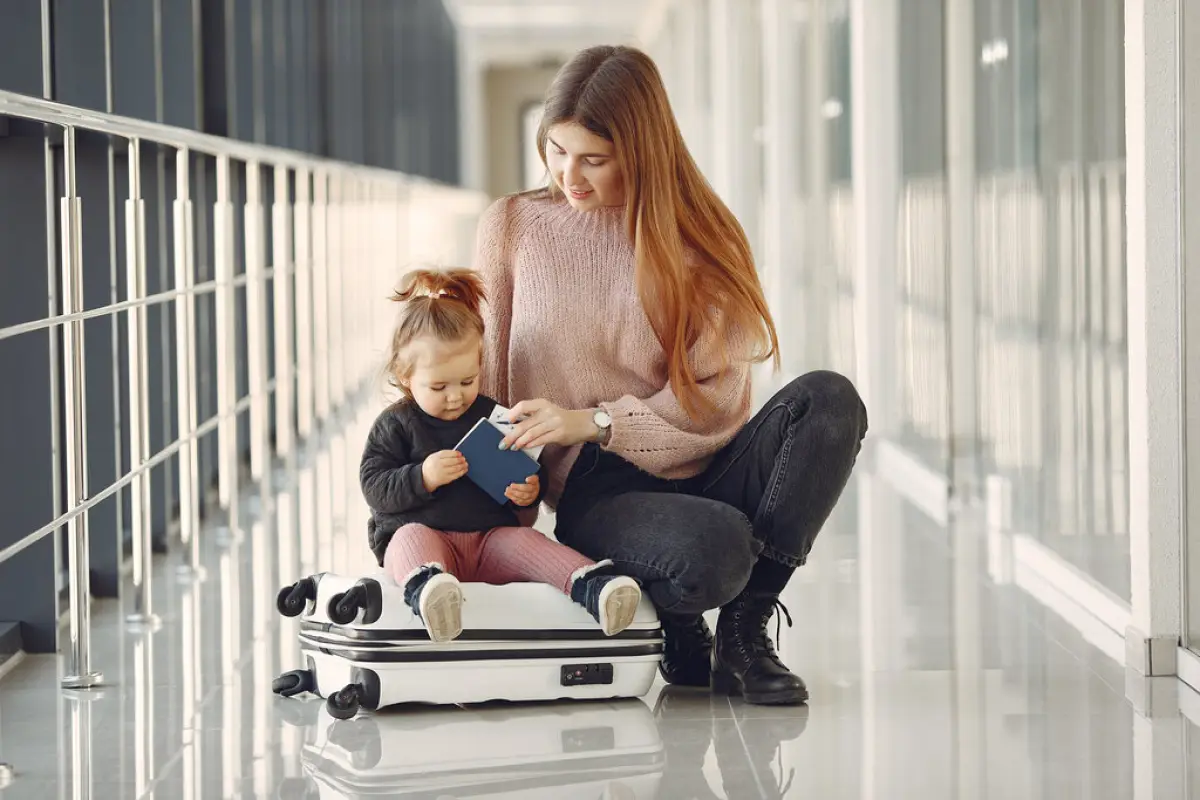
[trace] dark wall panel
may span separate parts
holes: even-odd
[[[200,32],[200,0],[159,0],[161,7],[161,58],[163,122],[169,125],[195,129],[200,127],[202,102],[200,77],[201,73]]]
[[[27,480],[0,480],[0,502],[6,510],[6,523],[0,527],[0,548],[7,547],[53,519],[52,400],[50,389],[50,336],[45,332],[18,336],[0,341],[0,374],[22,376],[23,391],[0,392],[0,468],[5,476],[28,476]],[[0,230],[5,288],[0,294],[0,327],[29,321],[48,312],[48,241],[55,241],[41,192],[47,181],[42,127],[0,120]],[[0,566],[0,620],[19,621],[25,649],[41,652],[52,651],[56,645],[55,540],[50,535]],[[0,26],[0,89],[41,96],[43,84],[40,0],[14,0],[5,6],[4,24]]]
[[[107,110],[107,71],[105,36],[106,23],[104,5],[93,0],[53,0],[53,65],[54,99],[59,102],[102,111]]]
[[[48,80],[50,97],[60,102],[452,181],[458,178],[457,34],[440,0],[50,0],[43,20],[43,0],[7,0],[0,29],[0,88],[40,96]],[[46,315],[47,276],[47,247],[56,247],[56,201],[62,190],[60,170],[45,176],[45,129],[0,120],[0,236],[10,279],[0,297],[0,326]],[[4,428],[0,465],[8,475],[29,475],[29,480],[0,484],[0,494],[13,519],[0,532],[1,548],[53,518],[52,406],[48,336],[32,334],[0,341],[0,370],[21,375],[31,390],[0,400],[0,420],[20,420]],[[126,299],[124,226],[128,160],[125,142],[82,133],[78,137],[77,188],[83,204],[84,302],[89,309]],[[130,468],[126,317],[122,315],[85,323],[89,483],[94,492]],[[55,537],[49,537],[0,568],[0,619],[20,620],[29,650],[51,650],[55,643]],[[146,218],[146,289],[151,295],[173,288],[174,154],[146,144],[141,159]],[[178,434],[173,303],[148,309],[150,453],[157,452]],[[90,516],[93,592],[115,595],[129,544],[130,498],[128,490],[93,509]],[[215,199],[215,160],[196,156],[193,177],[197,282],[213,278],[212,203]],[[201,423],[217,412],[214,296],[198,298],[198,404]],[[158,550],[177,511],[176,465],[173,459],[152,472],[152,522]],[[238,391],[248,389],[245,290],[237,290]],[[244,176],[234,174],[236,272],[244,271]],[[200,442],[202,482],[215,489],[217,451],[215,433]],[[263,195],[268,244],[272,173],[263,171]],[[249,421],[244,413],[238,422],[239,452],[246,458]],[[272,295],[268,284],[266,329],[272,335]],[[48,180],[53,184],[50,206],[38,188]],[[43,59],[44,23],[52,56]]]
[[[43,88],[41,10],[41,0],[6,0],[4,7],[4,24],[0,26],[0,89],[41,97]]]
[[[0,482],[0,503],[5,509],[5,524],[0,527],[0,548],[10,545],[54,519],[49,337],[45,332],[0,340],[0,375],[21,376],[21,391],[0,392],[0,468],[9,479]],[[48,279],[47,226],[54,224],[37,194],[45,184],[44,143],[40,128],[12,125],[0,137],[0,241],[4,242],[3,262],[6,278],[4,291],[0,292],[0,328],[46,315]],[[0,618],[20,622],[24,647],[33,652],[52,652],[56,645],[55,541],[50,535],[0,566]],[[20,84],[21,76],[10,73],[9,78]],[[29,198],[30,187],[34,187],[34,199]]]

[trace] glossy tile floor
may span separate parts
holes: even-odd
[[[299,664],[294,621],[280,619],[273,608],[276,586],[320,569],[350,570],[371,565],[353,476],[364,419],[354,420],[340,436],[270,479],[279,487],[242,500],[237,534],[206,529],[203,538],[204,581],[180,581],[175,553],[156,565],[154,601],[162,624],[153,632],[128,629],[120,602],[95,605],[95,666],[107,676],[104,688],[83,694],[59,691],[59,659],[29,656],[0,682],[0,757],[14,772],[0,798],[460,797],[547,798],[1104,798],[1200,796],[1189,765],[1200,765],[1200,736],[1188,718],[1200,719],[1200,697],[1173,679],[1139,681],[1019,588],[993,586],[983,578],[982,537],[972,523],[935,526],[872,476],[868,457],[806,567],[784,595],[796,625],[783,628],[781,653],[809,682],[813,698],[808,708],[765,708],[656,685],[647,697],[628,701],[392,711],[340,723],[329,718],[319,700],[279,699],[269,692],[272,677]]]

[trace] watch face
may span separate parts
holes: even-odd
[[[607,428],[611,426],[611,417],[607,412],[601,411],[597,411],[594,415],[594,421],[599,428]]]

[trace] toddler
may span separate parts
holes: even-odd
[[[404,397],[378,417],[368,437],[360,468],[361,487],[373,515],[369,523],[370,545],[378,561],[404,590],[405,599],[435,642],[451,641],[462,632],[460,580],[500,584],[531,580],[556,586],[597,619],[606,636],[621,632],[632,622],[642,592],[633,578],[615,574],[611,561],[596,562],[518,522],[517,511],[540,500],[541,482],[535,473],[523,484],[511,484],[506,491],[507,503],[500,505],[466,476],[467,460],[453,448],[479,420],[488,418],[497,402],[478,393],[483,325],[480,309],[485,297],[481,280],[472,270],[418,271],[406,275],[393,299],[403,305],[391,343],[386,373]]]

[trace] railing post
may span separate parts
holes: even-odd
[[[312,301],[315,356],[315,415],[318,423],[323,424],[328,418],[331,406],[330,369],[330,334],[329,311],[331,304],[328,291],[329,241],[329,190],[330,184],[328,173],[323,170],[313,170],[312,242]]]
[[[149,414],[147,392],[148,382],[146,309],[143,304],[129,308],[127,315],[127,340],[130,425],[130,471],[143,470],[149,455]],[[151,497],[150,474],[147,470],[135,476],[131,485],[131,514],[134,603],[134,611],[125,618],[130,624],[152,626],[158,622],[152,610],[152,598],[150,578],[152,554],[151,535]],[[129,196],[125,204],[126,283],[128,300],[136,302],[144,300],[146,293],[144,201],[141,190],[140,139],[131,137],[127,147]]]
[[[273,236],[272,253],[274,297],[275,424],[276,452],[281,456],[287,456],[292,452],[294,424],[294,378],[292,340],[294,324],[292,293],[293,255],[292,219],[288,167],[277,165],[274,169],[274,196],[272,232]]]
[[[196,304],[194,292],[194,226],[190,184],[190,150],[181,147],[176,154],[176,198],[173,205],[175,288],[179,293],[175,299],[176,343],[176,366],[178,427],[181,444],[179,454],[180,540],[187,552],[185,563],[178,565],[178,574],[199,579],[203,576],[199,551],[200,507],[201,497],[198,458],[199,442],[188,438],[195,434],[198,424],[196,361]]]
[[[343,430],[347,382],[352,366],[347,355],[347,318],[345,302],[350,288],[347,284],[354,280],[354,271],[346,268],[351,262],[349,255],[352,246],[349,225],[352,181],[345,175],[331,175],[332,222],[332,256],[327,273],[330,313],[330,367],[332,398],[331,409],[336,419],[326,440],[332,468],[329,485],[332,489],[332,522],[334,531],[345,525],[346,483],[346,472],[343,468],[346,450]]]
[[[244,213],[248,371],[248,392],[250,399],[250,464],[252,480],[261,480],[265,474],[269,458],[269,436],[267,424],[269,401],[267,387],[265,272],[265,248],[263,227],[262,184],[262,168],[260,162],[250,161],[245,164],[246,186],[246,201]]]
[[[79,689],[95,687],[104,679],[100,672],[92,670],[90,662],[90,566],[88,532],[88,512],[84,511],[68,522],[68,575],[70,650],[68,667],[62,681],[63,688]],[[84,333],[82,320],[74,320],[64,325],[63,388],[65,403],[66,504],[69,510],[78,507],[87,498],[86,421],[86,399],[84,377]],[[64,138],[64,194],[60,203],[63,314],[75,314],[83,310],[82,250],[81,241],[81,200],[76,194],[76,161],[75,128],[66,126]]]
[[[214,263],[216,284],[215,303],[218,436],[218,490],[220,506],[229,513],[229,532],[234,534],[238,475],[237,430],[236,345],[233,208],[231,197],[230,156],[220,154],[217,158],[217,195],[214,205]]]
[[[302,168],[296,171],[295,186],[295,245],[296,281],[295,296],[297,402],[297,430],[300,437],[307,438],[312,432],[314,425],[314,373],[315,367],[313,355],[314,340],[313,325],[313,212],[311,191],[313,174],[310,170]]]
[[[329,319],[328,324],[328,363],[331,412],[340,409],[344,399],[346,365],[344,356],[343,287],[346,241],[345,213],[347,200],[346,183],[342,176],[330,174],[328,178],[330,186],[329,190],[328,239],[326,273],[326,287],[328,294]]]

